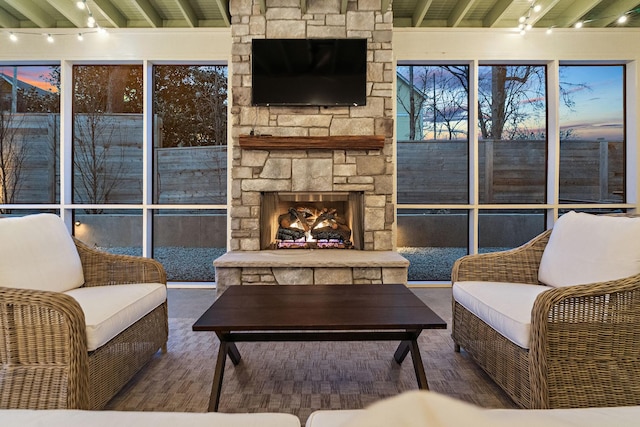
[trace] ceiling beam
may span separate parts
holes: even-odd
[[[448,18],[448,27],[457,27],[464,18],[470,9],[477,0],[459,0]]]
[[[573,4],[563,12],[562,16],[559,17],[557,23],[559,24],[556,26],[563,28],[570,27],[578,21],[588,12],[601,2],[603,0],[575,0]]]
[[[75,26],[79,28],[86,27],[87,25],[88,14],[84,10],[80,10],[76,5],[75,2],[70,2],[67,0],[45,0],[63,15]]]
[[[178,7],[186,21],[188,26],[193,28],[198,26],[198,20],[196,15],[193,9],[189,3],[185,0],[176,0]]]
[[[223,20],[228,28],[231,26],[231,16],[229,10],[229,1],[225,0],[216,0],[216,3],[221,14]],[[260,9],[262,14],[265,14],[266,10],[266,0],[260,0]]]
[[[94,5],[93,12],[99,11],[102,16],[110,22],[113,27],[118,28],[123,28],[127,27],[127,20],[113,4],[110,0],[93,0]]]
[[[155,8],[150,4],[148,0],[131,0],[131,2],[136,8],[144,17],[144,18],[153,28],[158,28],[163,26],[161,18]]]
[[[492,28],[496,26],[503,18],[510,7],[514,4],[514,0],[499,0],[491,9],[483,19],[483,27]]]
[[[0,9],[0,27],[9,28],[18,28],[20,25],[19,20],[2,9]]]
[[[590,27],[605,27],[613,23],[621,16],[627,12],[634,9],[638,6],[639,0],[619,0],[611,2],[605,9],[601,10],[599,14],[601,18],[589,24]]]
[[[31,0],[5,0],[5,3],[12,7],[22,14],[41,28],[55,28],[56,26],[55,20],[44,11]]]
[[[533,27],[539,21],[543,20],[546,14],[550,12],[561,0],[552,0],[545,3],[539,3],[542,7],[540,11],[534,14],[533,13],[528,21],[529,25],[530,23]],[[551,26],[553,27],[557,27],[555,21]]]
[[[432,3],[432,0],[419,0],[414,11],[412,18],[412,27],[420,27],[425,18],[426,14]]]

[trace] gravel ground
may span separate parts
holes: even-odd
[[[167,273],[167,280],[177,282],[198,282],[202,281],[211,282],[215,280],[215,270],[212,263],[217,258],[226,252],[226,248],[194,248],[172,247],[161,247],[155,249],[154,258],[163,264]],[[408,281],[450,281],[451,269],[455,260],[467,254],[466,248],[436,248],[414,247],[397,248],[399,253],[410,261],[408,276]],[[115,247],[102,249],[115,254],[136,255],[141,255],[141,248]],[[482,252],[491,252],[506,248],[483,248]]]
[[[217,258],[226,252],[226,248],[195,248],[173,247],[162,247],[154,249],[154,258],[161,263],[162,263],[166,271],[168,281],[186,282],[213,282],[215,279],[215,270],[212,263]],[[141,248],[117,247],[103,248],[105,251],[116,254],[131,255],[141,255]]]

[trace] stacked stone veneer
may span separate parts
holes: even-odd
[[[231,0],[232,67],[231,132],[232,155],[231,172],[230,251],[260,251],[260,193],[265,191],[307,192],[358,191],[364,192],[364,251],[393,251],[395,247],[393,108],[392,15],[390,4],[387,10],[381,11],[381,0],[366,0],[348,1],[345,14],[340,12],[341,0],[307,0],[306,12],[301,9],[299,0],[266,0],[266,12],[260,12],[260,0]],[[351,107],[257,107],[251,105],[251,40],[255,38],[364,38],[368,39],[367,68],[367,102],[365,106]],[[377,150],[331,150],[305,149],[295,150],[250,150],[239,147],[239,135],[252,133],[257,135],[298,136],[383,135],[385,139],[384,148]],[[254,272],[252,281],[263,274]],[[345,250],[343,256],[348,258],[351,251]],[[222,276],[217,272],[218,286]],[[240,281],[249,282],[248,275]]]

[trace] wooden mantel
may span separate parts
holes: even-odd
[[[296,150],[300,149],[304,150],[308,149],[341,150],[367,150],[382,149],[384,146],[385,137],[380,135],[363,135],[353,136],[349,135],[339,136],[273,136],[239,135],[239,146],[244,149],[267,150]]]

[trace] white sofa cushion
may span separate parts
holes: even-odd
[[[54,291],[61,292],[80,287],[84,282],[82,266],[76,247],[66,227],[60,217],[52,214],[36,214],[22,217],[0,219],[0,286],[16,288]]]
[[[538,274],[539,281],[554,287],[559,287],[600,282],[624,278],[640,273],[640,218],[595,215],[571,211],[560,217],[554,226],[548,243],[543,253]]]
[[[485,427],[513,427],[513,420],[502,421],[493,418],[488,410],[479,407],[441,394],[425,391],[410,391],[391,398],[386,399],[373,404],[355,416],[351,416],[342,426],[347,427],[456,427],[464,426]],[[515,424],[520,427],[539,427],[540,425],[523,420]],[[546,422],[544,427],[554,427],[562,425],[552,422]]]
[[[119,411],[57,410],[24,410],[12,409],[10,410],[0,410],[0,418],[4,427],[116,427],[181,427],[185,426],[192,427],[300,427],[300,420],[292,414],[278,413],[238,413],[234,414],[222,413],[150,412]]]
[[[395,427],[490,426],[531,426],[600,427],[604,425],[622,427],[636,427],[640,418],[640,406],[558,409],[534,410],[512,409],[484,409],[433,392],[423,391],[410,391],[378,402],[365,409],[355,410],[316,410],[307,418],[306,427],[383,427],[391,426]]]
[[[453,284],[452,293],[455,300],[502,335],[520,347],[528,349],[530,341],[531,313],[535,300],[539,294],[550,289],[544,286],[515,283],[461,281]]]
[[[87,342],[88,350],[92,351],[103,345],[150,312],[166,300],[166,285],[155,283],[144,283],[140,284],[131,284],[106,286],[83,287],[64,292],[76,300],[84,311],[87,333]]]

